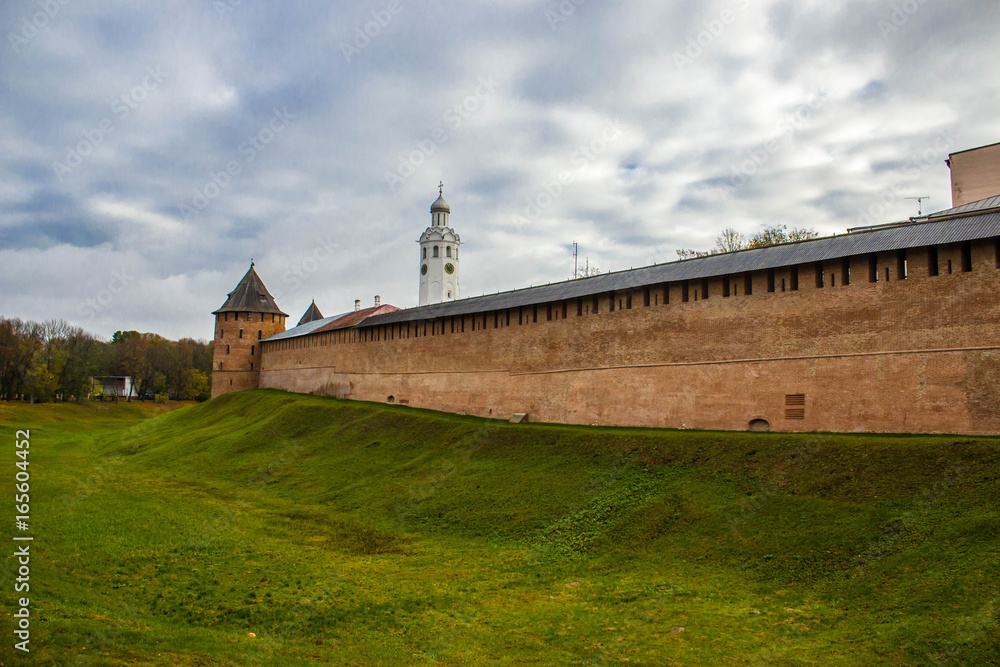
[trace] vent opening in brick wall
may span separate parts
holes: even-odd
[[[801,420],[805,418],[805,404],[806,398],[805,394],[796,393],[798,394],[785,394],[785,420]]]

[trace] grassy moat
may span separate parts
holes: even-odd
[[[14,497],[15,429],[31,431],[31,655],[12,649],[15,558],[3,558],[5,625],[0,664],[77,665],[575,664],[704,665],[990,665],[1000,657],[1000,438],[729,433],[509,424],[405,408],[260,390],[173,410],[154,404],[2,405],[6,498]]]

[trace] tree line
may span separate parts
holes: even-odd
[[[213,343],[186,338],[178,341],[171,341],[156,334],[133,331],[117,331],[110,341],[104,341],[81,328],[60,320],[37,322],[0,317],[0,400],[22,400],[53,401],[85,398],[101,394],[101,388],[92,378],[104,376],[131,376],[132,388],[127,399],[143,398],[149,395],[165,395],[175,399],[202,400],[209,398]]]
[[[707,250],[680,249],[675,252],[681,260],[743,250],[767,247],[787,243],[807,240],[819,236],[814,229],[796,228],[788,230],[786,225],[764,225],[756,232],[748,236],[731,227],[723,230],[716,239],[716,244],[714,248]]]

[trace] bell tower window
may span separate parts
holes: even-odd
[[[439,249],[438,245],[433,247],[432,256],[435,258],[439,257]]]
[[[451,246],[447,246],[446,249],[446,257],[451,258],[452,256],[452,250]]]

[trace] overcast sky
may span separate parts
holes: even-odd
[[[708,248],[724,226],[752,232],[764,223],[814,228],[822,234],[915,216],[918,204],[903,197],[927,194],[924,212],[951,207],[947,153],[1000,141],[1000,90],[996,70],[1000,4],[992,0],[805,1],[801,0],[642,1],[544,0],[467,1],[403,0],[341,3],[210,0],[151,3],[5,0],[0,9],[0,315],[32,319],[63,318],[106,338],[119,328],[152,331],[172,338],[212,336],[212,315],[255,259],[257,271],[295,322],[314,298],[326,316],[351,309],[355,298],[407,307],[417,305],[419,269],[416,240],[430,221],[429,208],[443,179],[455,229],[462,236],[461,286],[463,297],[567,279],[573,272],[571,244],[603,272],[674,260],[677,248]]]

